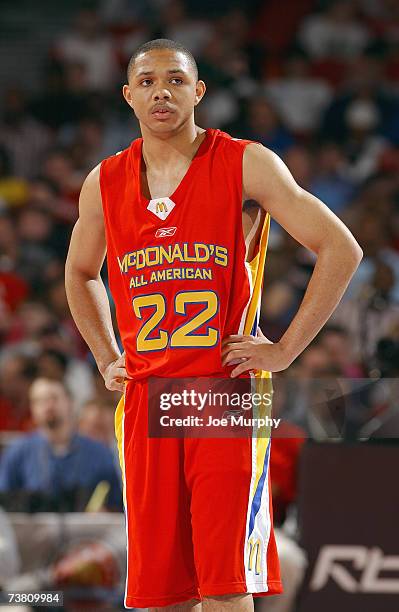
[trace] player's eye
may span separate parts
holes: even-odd
[[[171,82],[174,84],[178,84],[178,85],[183,83],[183,80],[180,78],[176,77],[172,79],[171,78]]]
[[[152,82],[152,80],[150,79],[143,79],[145,80],[141,81],[141,85],[145,86],[143,87],[148,87]]]

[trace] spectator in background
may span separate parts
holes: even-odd
[[[232,50],[230,45],[215,31],[208,42],[199,61],[198,67],[200,73],[207,83],[207,94],[204,100],[204,105],[200,112],[199,117],[206,122],[203,124],[207,126],[215,124],[220,126],[224,126],[234,121],[237,117],[239,112],[239,108],[237,96],[232,89],[234,77],[231,73]]]
[[[9,173],[24,178],[31,178],[37,173],[37,164],[52,141],[51,134],[47,128],[32,118],[29,114],[24,92],[17,88],[9,88],[4,95],[3,113],[0,123],[0,144],[6,152],[10,163]]]
[[[293,145],[287,149],[284,156],[284,160],[295,179],[302,188],[310,190],[314,157],[307,147],[300,145]]]
[[[356,295],[341,304],[332,317],[332,321],[346,326],[349,331],[355,356],[367,372],[367,364],[376,366],[375,360],[377,345],[382,338],[389,338],[392,329],[399,320],[399,304],[392,292],[395,280],[392,268],[381,260],[376,260],[374,274],[369,283],[363,284]]]
[[[366,375],[365,372],[357,361],[354,352],[353,339],[347,328],[341,325],[334,325],[330,323],[320,332],[319,339],[321,347],[326,349],[331,365],[336,368],[340,377],[355,378],[360,378]]]
[[[104,158],[115,153],[115,151],[120,150],[126,142],[124,143],[119,139],[120,135],[116,134],[112,136],[106,128],[103,121],[93,115],[92,117],[86,116],[78,123],[74,132],[71,136],[70,149],[71,157],[76,168],[80,171],[86,174]]]
[[[61,197],[59,188],[51,179],[39,175],[30,181],[29,186],[29,205],[47,212],[53,219],[56,224],[54,230],[57,234],[56,238],[57,248],[66,252],[67,248],[66,245],[69,241],[70,231],[70,224],[76,221],[77,215],[77,207],[71,205],[71,203]]]
[[[4,339],[8,348],[4,350],[4,355],[17,353],[35,360],[37,375],[65,382],[70,390],[75,402],[79,405],[93,397],[95,389],[91,367],[85,360],[81,359],[79,353],[80,345],[74,327],[68,328],[69,319],[63,329],[53,310],[43,303],[31,301],[22,304],[13,320],[12,324],[8,325]]]
[[[42,287],[45,282],[47,267],[52,266],[57,254],[57,245],[53,242],[54,228],[54,222],[52,217],[45,211],[33,206],[29,206],[20,211],[18,218],[17,230],[19,242],[19,254],[17,266],[17,270],[30,286],[37,288]]]
[[[347,107],[345,113],[345,121],[348,129],[347,136],[343,144],[347,160],[345,171],[345,175],[356,184],[366,180],[378,170],[382,154],[388,145],[387,141],[381,136],[377,134],[377,127],[380,122],[380,117],[377,105],[371,99],[354,99]]]
[[[73,358],[70,354],[56,349],[48,348],[40,352],[37,361],[38,376],[55,380],[64,381],[70,391],[76,405],[79,406],[93,397],[94,389],[93,378],[89,364],[84,361]]]
[[[15,207],[20,206],[26,203],[28,196],[28,184],[26,180],[13,175],[9,156],[5,148],[0,147],[0,209],[3,207]]]
[[[232,78],[231,88],[238,100],[244,101],[256,95],[259,89],[258,83],[251,74],[251,69],[248,55],[240,49],[232,49],[226,58],[224,66],[225,66],[226,74]]]
[[[112,401],[112,397],[107,397],[106,400],[100,398],[90,399],[82,406],[79,417],[79,433],[102,443],[106,445],[112,452],[114,456],[114,460],[118,475],[122,478],[120,466],[119,454],[117,442],[115,434],[115,410],[117,404]]]
[[[389,293],[392,301],[399,302],[399,254],[392,243],[395,220],[394,215],[389,214],[390,207],[389,202],[384,202],[383,198],[374,200],[381,212],[372,208],[367,210],[363,196],[353,211],[353,216],[350,225],[354,228],[354,232],[363,245],[365,256],[353,280],[350,284],[342,302],[343,303],[359,295],[363,288],[372,284],[377,260],[382,262],[390,267],[393,277]],[[382,210],[388,205],[386,213]]]
[[[0,431],[24,431],[32,429],[32,421],[29,409],[29,389],[36,373],[35,365],[32,359],[23,355],[16,353],[10,353],[2,356],[0,363]]]
[[[33,355],[37,352],[39,343],[44,330],[48,329],[56,323],[54,315],[49,308],[44,303],[36,301],[24,301],[16,311],[12,327],[9,331],[6,341],[10,350],[29,355]]]
[[[368,103],[370,118],[372,112],[372,128],[374,133],[383,134],[389,139],[389,128],[398,110],[398,100],[393,91],[389,89],[383,79],[382,62],[373,55],[369,54],[357,57],[345,64],[345,80],[326,110],[321,127],[321,134],[323,141],[327,140],[339,143],[346,140],[351,129],[347,114],[348,108],[354,102]]]
[[[352,0],[339,0],[328,4],[324,13],[312,14],[305,19],[300,29],[299,40],[305,50],[311,57],[316,59],[330,57],[338,57],[344,59],[348,59],[361,53],[371,41],[371,35],[366,25],[359,21],[357,13],[357,4]]]
[[[322,377],[327,375],[331,366],[331,362],[325,346],[317,339],[306,349],[297,361],[294,368],[290,371],[290,375],[294,376],[298,379],[308,380],[309,379]]]
[[[119,72],[112,41],[108,35],[103,31],[98,12],[94,10],[85,9],[80,11],[76,16],[74,26],[71,30],[60,37],[55,49],[55,53],[58,59],[64,63],[78,62],[85,68],[88,88],[96,91],[106,90],[112,87],[116,82]]]
[[[104,154],[112,154],[104,150],[104,127],[103,123],[99,118],[86,116],[77,125],[70,143],[70,154],[75,167],[85,174],[100,162],[100,156]]]
[[[154,20],[155,15],[151,14],[155,12],[157,0],[137,0],[133,3],[129,0],[100,0],[99,5],[99,10],[101,17],[106,24],[116,26],[124,25],[129,27],[138,22]],[[160,5],[165,3],[161,0]],[[137,46],[142,43],[140,41]]]
[[[261,312],[262,318],[262,326],[267,332],[267,337],[274,341],[281,337],[295,313],[297,309],[299,298],[295,291],[294,287],[288,282],[284,280],[277,280],[269,284],[268,291],[268,299],[263,303]]]
[[[57,276],[47,287],[47,299],[53,312],[56,316],[61,330],[65,338],[69,338],[71,345],[76,347],[76,350],[80,344],[80,336],[76,330],[76,326],[72,323],[69,312],[69,308],[66,296],[63,276]],[[50,344],[48,342],[46,347],[50,348]]]
[[[163,8],[161,18],[163,37],[174,40],[186,47],[192,52],[195,57],[201,57],[203,49],[205,48],[212,34],[212,24],[204,20],[198,19],[192,19],[187,16],[183,0],[170,0]]]
[[[332,98],[331,88],[325,80],[311,75],[309,61],[298,50],[286,60],[284,66],[284,74],[279,77],[266,80],[263,86],[265,93],[278,109],[285,126],[294,133],[304,135],[314,132],[319,126],[322,114]]]
[[[59,149],[53,149],[47,153],[42,165],[42,174],[44,178],[54,184],[59,194],[64,200],[68,201],[76,214],[77,207],[80,189],[83,179],[83,174],[74,165],[73,160],[70,154],[67,150]]]
[[[88,108],[89,84],[88,86],[86,66],[82,63],[77,61],[72,61],[61,65],[52,62],[47,69],[45,82],[39,95],[32,100],[30,107],[33,116],[43,123],[54,129],[59,129],[78,120],[87,113]]]
[[[112,403],[103,401],[98,399],[90,399],[81,408],[79,419],[79,432],[83,435],[99,441],[111,448],[115,447],[116,442],[114,424],[114,415],[116,406]]]
[[[318,148],[317,154],[314,159],[315,165],[310,182],[309,188],[311,193],[326,203],[333,212],[338,215],[344,211],[349,205],[355,193],[355,182],[346,174],[346,158],[339,144],[326,142]]]
[[[263,97],[256,96],[249,100],[246,117],[242,123],[233,124],[226,129],[233,132],[233,135],[258,142],[271,149],[281,157],[295,141],[289,132],[282,124],[275,109],[267,99]]]
[[[215,31],[204,49],[203,54],[198,63],[199,73],[206,82],[207,84],[207,88],[220,87],[225,87],[231,84],[231,76],[226,72],[225,63],[228,58],[229,52],[231,48],[226,40],[222,39],[218,32]]]
[[[6,449],[0,460],[0,489],[6,502],[11,506],[20,493],[19,501],[25,509],[55,510],[71,511],[84,510],[93,493],[100,483],[104,483],[107,491],[106,499],[100,504],[111,510],[121,510],[121,490],[111,451],[105,445],[76,433],[72,401],[67,389],[61,382],[39,377],[31,386],[30,397],[32,416],[36,429],[33,433],[23,437],[12,444]]]

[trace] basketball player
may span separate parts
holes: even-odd
[[[205,94],[205,83],[199,80],[195,60],[185,48],[169,40],[156,40],[142,45],[130,60],[123,96],[139,120],[142,136],[127,149],[103,161],[87,176],[80,197],[80,216],[73,231],[66,269],[66,288],[72,315],[92,352],[108,389],[123,392],[115,417],[123,473],[128,549],[128,563],[125,606],[159,610],[198,610],[247,612],[253,610],[253,597],[282,592],[272,523],[268,469],[270,446],[267,438],[152,438],[148,436],[147,399],[149,377],[210,377],[265,376],[286,369],[311,341],[331,315],[361,259],[361,250],[349,231],[325,205],[297,185],[282,160],[259,144],[231,138],[220,130],[199,128],[194,121],[194,110]],[[294,238],[317,255],[317,261],[304,298],[296,316],[279,342],[272,344],[256,329],[270,216],[275,218]],[[124,351],[120,356],[112,325],[108,297],[99,274],[105,255]],[[247,199],[258,203],[258,208],[242,206]]]

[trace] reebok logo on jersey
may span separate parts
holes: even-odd
[[[176,205],[170,198],[166,197],[164,198],[151,199],[147,207],[148,211],[149,210],[159,218],[164,221]]]
[[[170,227],[166,228],[160,228],[156,231],[155,236],[160,238],[162,237],[173,236],[175,233],[177,229],[177,227]]]

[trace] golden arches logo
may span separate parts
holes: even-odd
[[[157,202],[156,205],[156,214],[162,213],[166,213],[169,211],[165,202]]]
[[[248,542],[249,549],[248,562],[248,570],[253,572],[254,560],[255,562],[255,574],[258,575],[261,573],[261,549],[262,551],[261,543],[259,539],[254,540],[252,537]]]

